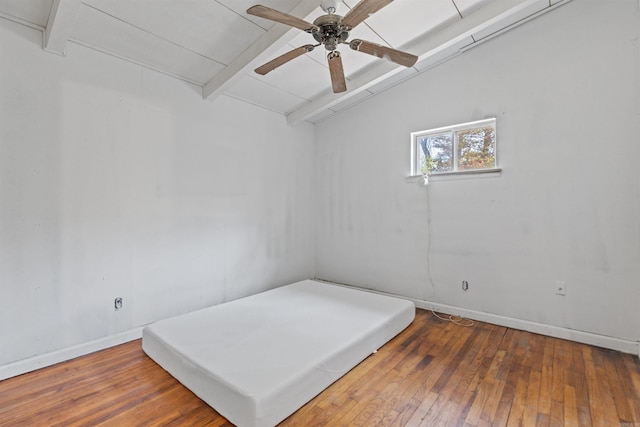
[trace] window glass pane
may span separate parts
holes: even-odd
[[[417,138],[420,146],[420,169],[422,174],[429,173],[448,172],[453,170],[453,133],[444,133],[446,134],[431,135]]]
[[[417,166],[416,171],[420,174],[428,174],[428,169],[427,165],[428,163],[428,151],[426,148],[426,142],[427,138],[422,138],[418,137],[416,146],[417,156]]]
[[[458,170],[484,169],[489,168],[494,168],[496,164],[495,159],[495,129],[492,127],[483,127],[479,128],[469,129],[457,132],[458,142]]]

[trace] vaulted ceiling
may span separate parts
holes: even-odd
[[[317,122],[477,44],[505,30],[551,10],[568,0],[396,0],[369,17],[351,32],[349,40],[358,38],[411,53],[420,57],[415,66],[408,68],[345,47],[340,49],[348,90],[340,94],[332,93],[325,49],[318,48],[285,64],[263,77],[252,71],[260,65],[294,48],[315,43],[311,35],[300,30],[247,14],[246,9],[259,2],[255,0],[0,0],[0,16],[43,31],[43,48],[51,52],[64,55],[67,43],[72,42],[130,61],[202,87],[203,99],[212,100],[223,94],[284,114],[292,125],[300,121]],[[258,0],[265,5],[311,22],[325,13],[320,7],[320,0]],[[343,0],[338,2],[337,14],[345,15],[359,0]]]

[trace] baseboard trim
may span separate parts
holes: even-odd
[[[607,336],[550,325],[483,312],[442,304],[418,300],[412,300],[417,307],[423,309],[436,311],[502,326],[525,331],[595,346],[619,351],[640,356],[639,343],[635,341],[626,340]]]
[[[0,380],[2,380],[50,366],[98,351],[131,341],[142,337],[142,327],[141,327],[78,345],[14,362],[0,366]]]
[[[640,357],[640,342],[620,339],[612,337],[519,319],[422,300],[392,294],[318,279],[314,280],[405,299],[411,301],[420,309],[431,310],[511,328],[615,350],[635,355]],[[143,326],[131,330],[82,344],[0,366],[0,380],[13,377],[98,351],[141,338]]]
[[[494,314],[426,301],[349,285],[318,279],[314,279],[324,282],[404,299],[413,302],[417,308],[435,311],[484,322],[552,337],[559,338],[636,355],[640,358],[640,341],[627,340],[550,325]]]

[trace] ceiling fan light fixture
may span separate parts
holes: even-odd
[[[338,0],[322,0],[321,3],[321,7],[324,12],[330,14],[334,14],[337,10]]]

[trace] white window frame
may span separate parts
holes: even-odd
[[[408,178],[422,177],[421,166],[419,163],[421,148],[419,143],[419,139],[426,136],[432,136],[451,133],[453,136],[453,170],[445,172],[434,172],[427,175],[431,177],[458,175],[481,174],[499,172],[502,170],[498,166],[497,139],[496,118],[488,118],[486,119],[421,131],[411,133],[411,155],[410,157],[411,163],[410,170],[412,175]],[[495,168],[458,170],[458,131],[465,130],[492,126],[496,135]]]

